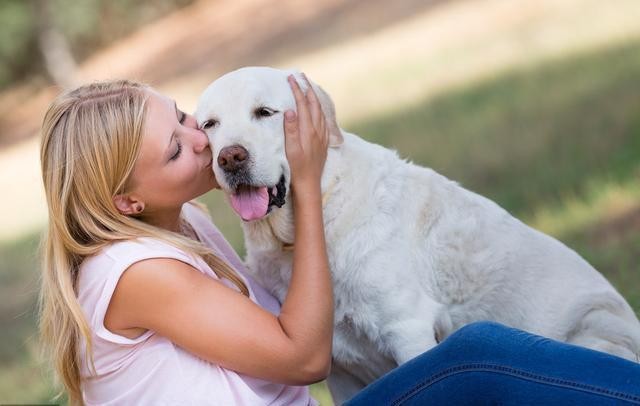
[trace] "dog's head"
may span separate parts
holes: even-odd
[[[288,75],[293,74],[303,90],[307,87],[299,72],[279,70],[265,67],[247,67],[228,73],[210,84],[200,97],[195,114],[198,124],[208,135],[213,155],[213,169],[219,184],[228,195],[233,208],[244,221],[263,219],[274,209],[282,207],[287,200],[290,182],[290,171],[285,152],[283,119],[285,110],[296,109],[294,97],[287,80]],[[339,145],[342,141],[342,135],[337,125],[332,101],[322,89],[312,84],[320,101],[330,133],[330,145]]]

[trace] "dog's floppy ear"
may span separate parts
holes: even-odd
[[[312,83],[313,90],[320,101],[320,106],[327,122],[327,126],[329,130],[329,147],[339,147],[344,142],[344,138],[342,135],[342,131],[338,125],[338,121],[336,117],[336,108],[328,94],[324,90],[324,89],[314,83]]]
[[[337,121],[334,103],[330,97],[321,87],[316,84],[311,84],[317,96],[326,119],[326,123],[330,132],[329,139],[329,147],[339,147],[344,141],[342,132],[337,123]]]
[[[337,123],[335,108],[333,101],[327,93],[318,85],[314,83],[310,83],[317,96],[326,119],[326,124],[329,131],[329,147],[337,147],[343,144],[344,140],[342,132]],[[300,71],[294,70],[292,72],[297,81],[300,85],[301,89],[306,92],[307,88],[307,84]]]

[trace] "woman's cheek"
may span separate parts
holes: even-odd
[[[183,175],[182,177],[184,182],[188,182],[191,183],[197,180],[200,171],[197,160],[193,156],[189,161],[185,160],[185,166],[183,169]]]

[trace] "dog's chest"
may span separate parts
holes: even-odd
[[[335,311],[335,324],[333,350],[334,361],[346,366],[357,366],[357,376],[365,382],[371,382],[397,365],[385,352],[379,341],[371,338],[379,336],[378,320],[372,316],[380,313],[373,303],[368,300],[369,296],[362,294],[363,287],[357,285],[357,280],[343,277],[350,271],[342,268],[344,263],[335,259],[346,256],[344,252],[339,255],[333,249],[329,249],[329,259],[334,281]],[[293,255],[292,251],[274,250],[248,250],[247,264],[255,279],[282,303],[286,296],[291,276]]]
[[[339,364],[355,376],[362,382],[369,383],[396,367],[397,363],[389,356],[382,351],[381,346],[370,339],[359,329],[353,325],[353,322],[348,316],[336,322],[333,339],[333,349],[332,354],[334,362]]]
[[[279,252],[265,252],[257,253],[253,251],[248,251],[246,261],[247,267],[254,279],[275,297],[282,304],[286,296],[291,277],[292,263],[292,252],[281,251]]]

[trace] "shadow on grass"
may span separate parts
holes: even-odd
[[[0,307],[0,344],[0,363],[6,363],[23,356],[29,351],[27,341],[35,340],[36,310],[36,304],[39,285],[39,266],[38,251],[40,234],[33,234],[17,241],[0,245]]]
[[[633,171],[640,161],[640,42],[503,74],[493,79],[440,96],[399,112],[354,123],[346,128],[372,141],[397,149],[402,156],[434,169],[469,188],[491,198],[516,215],[530,215],[538,206],[559,203],[563,196],[583,194],[589,180],[596,178],[621,180],[638,175]]]
[[[0,403],[39,403],[50,402],[54,394],[51,380],[47,369],[39,361],[38,353],[37,322],[37,299],[39,287],[39,233],[35,233],[13,242],[0,243]]]

